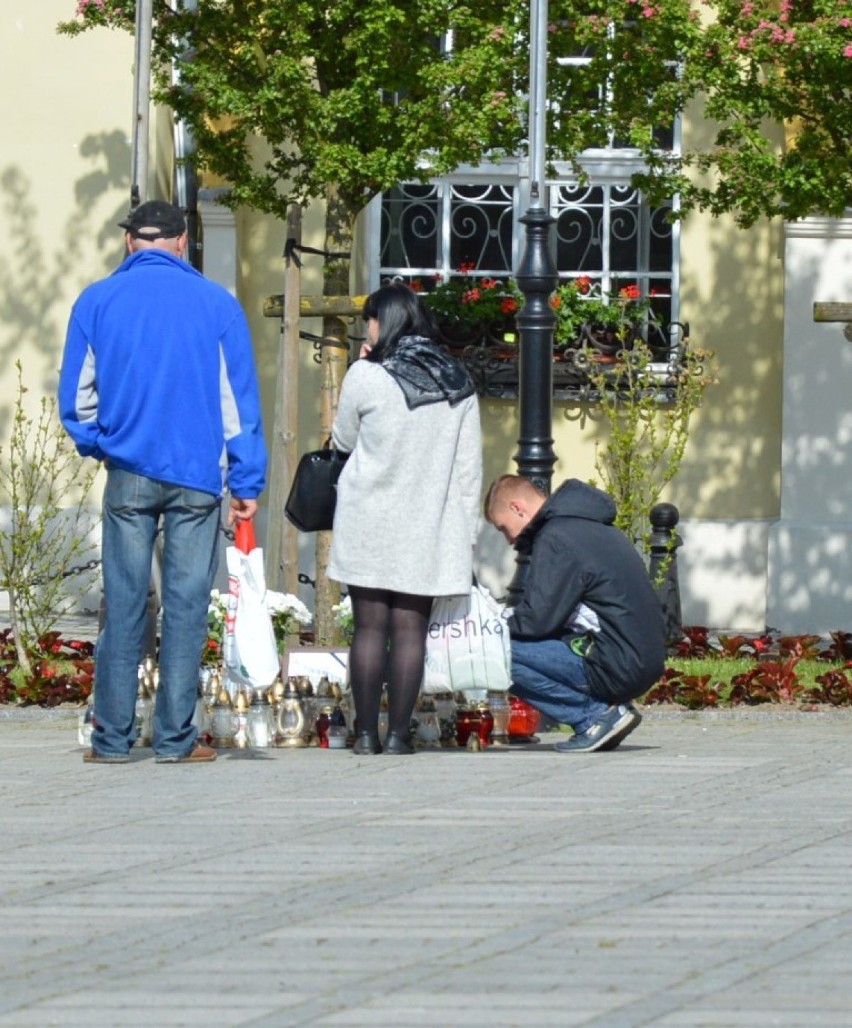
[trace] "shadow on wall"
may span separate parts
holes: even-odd
[[[23,357],[25,376],[31,383],[35,374],[42,377],[36,385],[46,393],[54,391],[68,314],[66,297],[80,291],[88,282],[78,276],[84,245],[94,239],[102,259],[103,275],[110,273],[121,260],[123,241],[117,224],[128,212],[122,203],[103,220],[92,218],[99,200],[110,191],[124,187],[129,193],[130,149],[124,133],[117,131],[85,137],[78,153],[92,165],[92,170],[74,184],[74,205],[64,226],[55,226],[48,237],[38,230],[38,197],[33,198],[31,181],[18,166],[8,166],[0,172],[0,199],[6,248],[0,259],[0,366],[8,367],[16,357]],[[5,438],[8,430],[9,404],[0,413],[0,437]],[[36,372],[32,364],[37,358],[41,366]]]

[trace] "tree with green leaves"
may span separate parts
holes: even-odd
[[[465,2],[458,0],[330,0],[322,5],[309,0],[199,0],[191,6],[154,0],[155,99],[169,105],[190,127],[196,142],[195,163],[227,179],[234,186],[228,203],[284,215],[289,204],[329,199],[329,250],[339,250],[358,210],[376,193],[402,181],[428,178],[469,162],[525,150],[530,5],[516,0]],[[631,146],[646,168],[636,179],[653,199],[679,193],[681,210],[731,212],[744,227],[762,216],[795,218],[816,212],[840,216],[852,202],[850,99],[852,92],[852,4],[845,0],[550,0],[548,157],[575,162],[587,147]],[[78,0],[77,17],[59,27],[71,35],[99,25],[134,30],[133,0]],[[687,110],[712,130],[711,145],[686,146],[679,156],[659,147],[661,134],[676,114]],[[169,74],[172,61],[180,67],[179,83]],[[264,141],[267,151],[257,156],[256,141]]]
[[[683,210],[698,209],[718,215],[731,211],[740,227],[748,227],[765,216],[791,220],[815,214],[843,217],[852,207],[852,117],[852,4],[847,0],[708,0],[703,4],[710,20],[689,45],[680,76],[700,105],[704,121],[714,129],[710,147],[688,146],[674,162],[649,153],[648,174],[638,177],[637,184],[653,190],[657,195],[678,193]]]
[[[340,0],[319,4],[311,0],[243,0],[239,3],[206,0],[174,10],[161,0],[154,5],[153,44],[156,100],[168,105],[193,131],[196,166],[213,171],[233,185],[228,204],[249,206],[285,218],[289,204],[336,196],[343,207],[343,221],[350,220],[373,195],[404,180],[440,174],[496,150],[515,152],[523,136],[513,92],[506,89],[506,78],[524,63],[515,46],[525,4],[518,2],[431,0],[415,3],[367,0]],[[100,24],[134,31],[133,3],[126,0],[90,0],[79,5],[80,18],[59,28],[72,34]],[[180,67],[180,81],[175,84],[169,71],[173,61]],[[257,141],[267,149],[258,159]],[[450,49],[441,41],[450,35]]]
[[[600,487],[611,495],[617,506],[616,526],[647,553],[650,549],[651,528],[649,516],[663,489],[677,474],[685,453],[692,416],[700,406],[705,388],[717,382],[715,356],[711,351],[684,348],[680,357],[661,373],[654,365],[652,352],[643,344],[639,343],[621,353],[617,365],[599,365],[591,370],[589,380],[596,397],[595,406],[602,425],[608,429],[606,440],[596,443],[595,469]]]

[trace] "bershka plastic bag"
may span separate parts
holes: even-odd
[[[265,574],[263,566],[263,551],[255,545],[254,527],[251,521],[239,521],[235,529],[235,545],[227,547],[226,556],[228,575],[228,600],[223,647],[223,657],[227,679],[232,683],[245,685],[251,688],[268,688],[280,672],[280,663],[270,614],[267,608]]]
[[[428,694],[451,691],[471,692],[480,690],[507,691],[510,687],[510,642],[503,609],[484,587],[475,582],[468,595],[440,597],[434,601],[427,634],[426,653],[422,691]]]

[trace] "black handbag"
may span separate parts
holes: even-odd
[[[301,531],[308,532],[328,530],[332,528],[337,495],[337,481],[349,455],[335,449],[328,439],[322,449],[305,453],[299,461],[285,506],[286,517]]]

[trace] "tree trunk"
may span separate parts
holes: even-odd
[[[18,664],[27,679],[33,678],[33,669],[25,643],[18,607],[17,593],[13,586],[8,589],[10,623],[11,631],[14,642]]]

